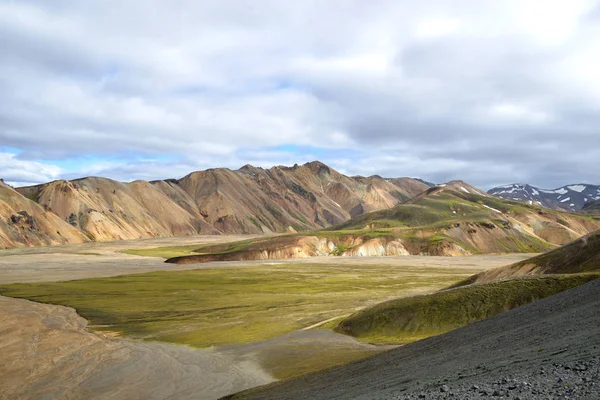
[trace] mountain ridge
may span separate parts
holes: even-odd
[[[247,164],[237,170],[225,168],[213,168],[202,171],[194,171],[178,179],[157,180],[149,182],[141,180],[125,183],[106,178],[90,176],[71,180],[58,180],[42,184],[13,189],[12,196],[19,194],[82,233],[87,240],[116,240],[187,235],[231,233],[252,234],[313,230],[329,226],[370,211],[391,207],[427,189],[427,185],[412,178],[348,177],[319,161],[314,161],[301,165],[277,166],[266,169]],[[0,241],[0,247],[11,247],[28,244],[25,240],[6,240]],[[9,221],[12,214],[5,211],[0,217]]]
[[[596,185],[580,183],[567,185],[554,189],[543,189],[527,184],[516,183],[497,187],[488,190],[488,194],[507,200],[523,201],[529,204],[536,204],[547,208],[572,212],[577,212],[582,210],[586,203],[600,199],[600,186]]]

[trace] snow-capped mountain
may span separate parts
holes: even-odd
[[[490,189],[488,193],[492,195],[503,199],[521,201],[531,204],[536,204],[551,209],[575,212],[580,211],[586,203],[592,201],[600,199],[600,186],[588,184],[574,184],[565,186],[552,190],[542,189],[526,184],[513,184]]]

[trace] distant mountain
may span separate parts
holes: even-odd
[[[553,210],[546,210],[537,205],[521,204],[515,201],[499,199],[462,181],[452,181],[445,184],[438,185],[390,209],[376,211],[355,217],[334,227],[334,229],[349,230],[366,229],[377,230],[395,227],[401,233],[411,232],[405,243],[409,246],[417,243],[416,249],[409,249],[410,254],[448,255],[454,251],[467,253],[536,252],[548,250],[554,245],[562,245],[600,228],[600,220]]]
[[[433,183],[428,181],[422,180],[424,179],[414,178],[418,181],[425,184],[430,187],[437,186]]]
[[[320,162],[316,161],[291,167],[279,166],[267,169],[247,165],[237,170],[222,168],[194,172],[182,178],[151,182],[139,181],[124,183],[101,177],[90,177],[68,181],[61,180],[39,185],[19,188],[14,192],[52,215],[85,238],[98,241],[205,234],[234,233],[260,233],[313,230],[337,224],[364,213],[392,207],[407,199],[427,190],[429,186],[412,178],[348,177]],[[0,248],[39,243],[23,240],[9,241],[0,237]],[[8,211],[0,209],[0,219],[7,221],[20,209]]]
[[[551,190],[538,188],[527,184],[512,184],[491,189],[487,192],[492,195],[503,199],[521,201],[531,204],[536,204],[547,208],[572,212],[577,212],[581,210],[587,202],[589,202],[600,199],[600,186],[588,184],[574,184]]]

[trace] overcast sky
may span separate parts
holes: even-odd
[[[195,170],[217,167],[292,165],[318,159],[347,174],[419,177],[436,183],[460,178],[484,189],[517,181],[551,189],[569,183],[600,183],[600,2],[575,0],[430,1],[298,0],[111,1],[50,1],[0,0],[0,177],[15,184],[32,184],[56,179],[96,175],[120,180],[177,178]]]

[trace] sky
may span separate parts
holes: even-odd
[[[220,167],[236,169],[246,164],[267,167],[319,160],[348,175],[412,176],[439,183],[458,178],[485,189],[518,181],[549,189],[573,183],[600,184],[600,1],[575,0],[432,0],[414,1],[392,0],[302,0],[291,2],[276,0],[190,0],[66,1],[0,0],[0,178],[16,186],[94,175],[125,181],[179,178],[195,170]]]

